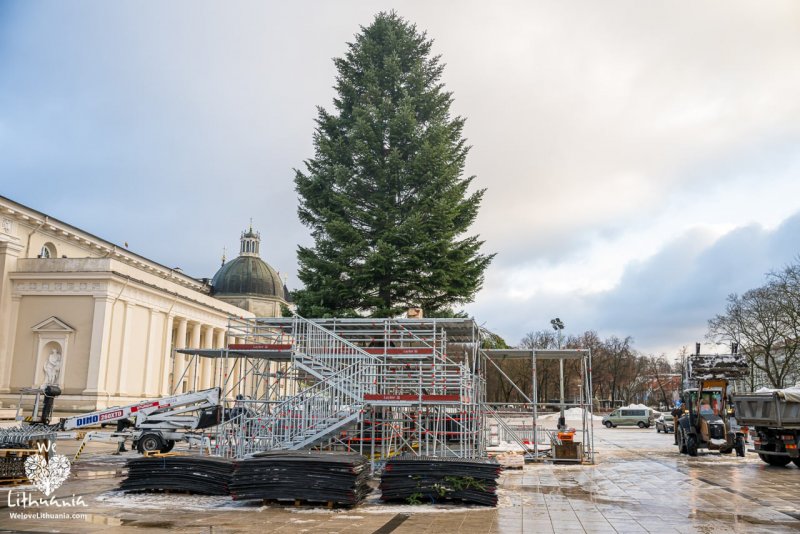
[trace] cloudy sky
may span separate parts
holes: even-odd
[[[487,191],[475,230],[497,256],[469,313],[514,344],[528,331],[548,328],[550,317],[562,317],[568,334],[594,329],[602,335],[632,335],[639,350],[670,355],[704,337],[706,321],[723,308],[726,295],[761,285],[765,273],[794,259],[800,251],[800,10],[798,2],[593,2],[319,2],[118,2],[0,2],[0,193],[161,262],[198,277],[212,276],[224,249],[238,251],[238,235],[251,218],[262,234],[262,255],[297,287],[296,246],[310,243],[308,232],[297,220],[292,171],[311,155],[315,105],[331,107],[335,71],[331,58],[342,55],[348,40],[380,10],[393,9],[428,32],[447,66],[443,80],[455,96],[454,112],[468,118],[465,133],[473,147],[467,169]]]

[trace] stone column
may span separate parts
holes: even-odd
[[[152,308],[148,308],[148,335],[147,339],[144,366],[142,377],[142,395],[146,397],[155,397],[159,395],[161,383],[160,378],[161,358],[163,339],[163,334],[159,336],[158,324],[161,323],[164,328],[166,321],[161,321],[161,314]]]
[[[213,359],[205,357],[201,357],[200,360],[199,371],[200,375],[199,382],[199,389],[206,389],[211,387],[212,378],[212,365]],[[213,344],[213,328],[207,325],[202,331],[202,335],[201,348],[206,349],[211,349]]]
[[[13,352],[14,342],[20,305],[22,296],[12,296],[9,312],[7,316],[8,320],[0,321],[0,339],[0,393],[8,393],[12,391],[11,384],[11,377],[13,361]],[[4,346],[6,350],[4,354],[2,354]],[[16,387],[13,391],[16,392]]]
[[[131,392],[130,389],[130,382],[133,378],[130,373],[131,363],[131,359],[136,355],[132,355],[130,350],[131,338],[131,334],[135,304],[128,301],[123,301],[124,308],[123,313],[122,337],[120,349],[118,375],[116,382],[115,394],[119,396],[129,396]],[[126,401],[121,404],[127,404]]]
[[[180,379],[186,369],[186,356],[175,351],[174,355],[173,376],[171,390],[177,393],[183,392],[182,383],[186,378]],[[186,348],[186,338],[188,322],[186,318],[179,318],[178,326],[176,335],[175,346],[176,351],[179,349]]]
[[[173,340],[173,336],[174,316],[168,313],[166,318],[165,329],[163,333],[162,340],[160,366],[161,370],[159,395],[167,395],[171,393],[172,384],[172,380],[170,376],[173,370],[173,356],[172,352]]]
[[[215,384],[221,386],[223,389],[222,393],[224,396],[225,380],[227,375],[226,360],[227,359],[219,358],[214,360],[214,380]],[[223,329],[214,329],[214,348],[223,349],[225,348],[225,337],[226,331]]]
[[[199,361],[195,361],[196,356],[191,356],[187,355],[186,357],[189,368],[187,374],[188,378],[187,383],[187,391],[194,391],[198,389],[198,383]],[[190,341],[190,346],[187,348],[201,348],[201,324],[196,322],[191,324]]]
[[[108,362],[108,337],[110,333],[112,310],[114,298],[110,296],[101,296],[94,299],[94,305],[89,360],[86,383],[83,395],[100,396],[107,395],[106,384],[106,373]]]
[[[12,297],[13,289],[9,274],[16,270],[17,260],[23,248],[16,238],[10,238],[14,241],[7,241],[3,236],[0,241],[0,319],[0,358],[0,393],[9,393],[11,389],[11,373],[14,354],[14,343],[20,299]]]

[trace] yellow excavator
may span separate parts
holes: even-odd
[[[728,405],[728,388],[730,381],[746,376],[748,370],[745,358],[736,352],[736,346],[731,354],[702,355],[699,351],[698,343],[696,353],[690,357],[687,368],[687,376],[697,387],[688,388],[683,391],[684,415],[678,419],[678,426],[675,430],[680,453],[696,457],[699,449],[715,450],[727,455],[735,450],[738,456],[745,456],[745,435],[740,431],[734,430],[730,422],[731,409]]]

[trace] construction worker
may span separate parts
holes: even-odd
[[[133,426],[133,422],[128,419],[120,419],[116,425],[116,432],[118,433],[123,432],[127,428]],[[126,452],[125,444],[125,440],[123,440],[118,443],[118,449],[116,455],[122,452]]]

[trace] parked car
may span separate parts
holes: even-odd
[[[640,428],[648,428],[653,422],[653,414],[652,409],[619,408],[603,418],[602,424],[609,428],[628,425],[633,426],[637,426]]]
[[[671,415],[666,416],[662,415],[655,420],[655,424],[657,433],[663,432],[666,433],[674,432],[674,422]]]

